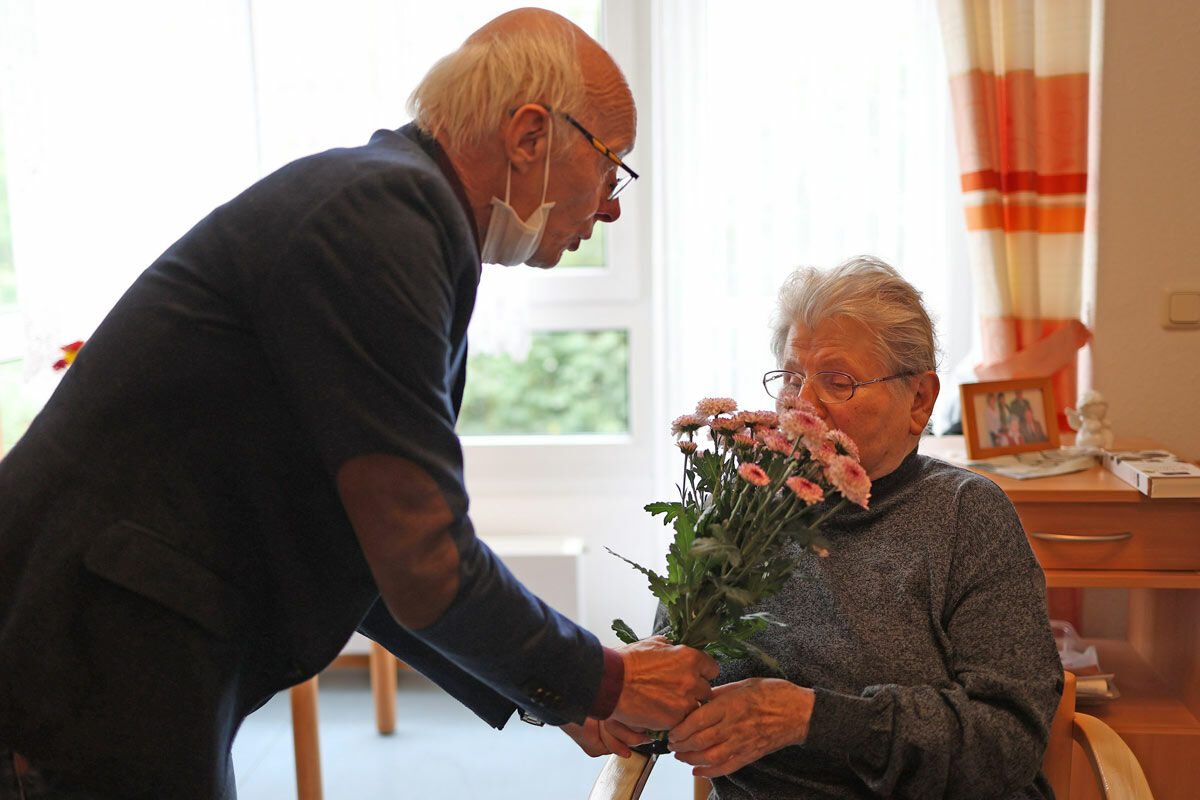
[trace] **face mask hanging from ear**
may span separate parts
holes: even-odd
[[[506,179],[506,194],[503,201],[496,197],[491,200],[492,211],[490,221],[481,248],[481,262],[511,266],[522,264],[535,253],[547,225],[550,211],[556,203],[545,203],[549,172],[550,152],[548,143],[546,157],[541,205],[523,222],[513,207],[509,204],[512,166],[509,161]],[[552,140],[553,133],[551,121],[548,142]]]

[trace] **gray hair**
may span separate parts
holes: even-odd
[[[812,267],[801,267],[789,275],[779,290],[776,312],[772,325],[771,348],[778,364],[783,364],[790,328],[795,322],[811,330],[830,318],[845,318],[859,323],[873,334],[871,348],[890,373],[920,373],[937,368],[937,348],[932,320],[923,302],[921,293],[888,264],[877,258],[865,255],[851,258],[830,270],[822,271]]]
[[[586,90],[576,39],[579,29],[568,20],[557,15],[547,14],[539,17],[536,23],[515,29],[475,32],[459,49],[436,62],[413,92],[408,101],[408,110],[416,122],[426,133],[446,139],[453,148],[477,144],[498,130],[510,113],[522,105],[532,102],[570,113],[585,106]],[[566,139],[567,124],[554,125],[554,144],[558,146]]]

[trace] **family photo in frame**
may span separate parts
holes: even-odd
[[[964,437],[969,458],[981,458],[1058,448],[1059,441],[1052,384],[1049,377],[970,383],[961,385]]]

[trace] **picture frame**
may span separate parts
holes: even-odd
[[[1060,444],[1055,401],[1051,377],[1043,377],[969,383],[960,385],[963,420],[963,430],[968,458],[975,459],[1058,448]]]

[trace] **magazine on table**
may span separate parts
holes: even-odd
[[[1016,479],[1029,479],[1070,473],[1087,470],[1096,464],[1098,451],[1094,448],[1080,447],[1062,447],[1050,449],[998,456],[982,459],[969,459],[964,450],[939,454],[944,459],[956,464]]]

